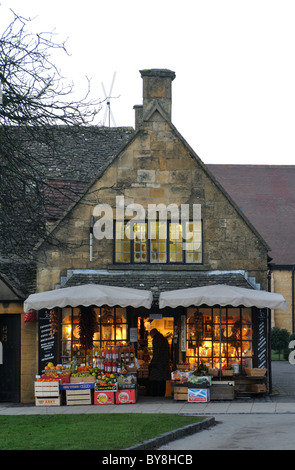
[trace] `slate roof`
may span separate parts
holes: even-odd
[[[98,284],[105,285],[126,287],[138,289],[151,290],[153,293],[154,301],[158,299],[160,292],[177,289],[182,289],[194,287],[199,287],[207,285],[223,284],[247,288],[254,288],[242,273],[233,272],[212,274],[199,273],[193,272],[183,272],[175,271],[171,272],[159,271],[155,272],[139,271],[135,271],[124,271],[112,272],[108,271],[94,272],[84,272],[75,273],[64,283],[62,287],[71,287],[86,284]]]
[[[272,248],[269,254],[272,259],[272,263],[279,265],[290,265],[295,264],[295,166],[289,165],[247,165],[207,164],[208,168],[233,199],[269,245]]]
[[[47,204],[45,208],[47,219],[54,221],[58,219],[74,200],[78,198],[92,179],[100,170],[126,143],[134,133],[134,129],[129,127],[108,128],[95,126],[68,129],[62,126],[51,129],[54,136],[54,144],[51,149],[43,143],[32,141],[32,135],[20,128],[13,128],[9,129],[29,152],[36,157],[35,161],[40,172],[48,182],[47,195]],[[35,291],[35,267],[30,255],[33,246],[37,243],[39,234],[30,231],[30,223],[26,231],[26,240],[23,236],[19,237],[24,247],[24,253],[23,257],[9,256],[5,250],[5,241],[0,242],[0,273],[4,274],[16,288],[27,294]],[[21,234],[24,224],[21,213],[14,222],[15,232],[19,223],[21,228]]]

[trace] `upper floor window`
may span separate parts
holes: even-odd
[[[132,220],[131,222],[121,221],[115,221],[115,254],[114,258],[116,263],[130,263],[134,264],[147,263],[153,264],[168,263],[187,263],[202,264],[202,225],[201,221],[195,222],[186,222],[182,224],[169,221],[150,221],[136,222]]]

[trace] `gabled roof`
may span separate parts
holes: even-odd
[[[8,129],[11,135],[16,138],[33,157],[39,172],[47,179],[48,186],[46,190],[49,195],[46,208],[39,207],[41,213],[45,210],[48,219],[57,220],[69,206],[84,190],[93,176],[122,146],[134,133],[134,129],[129,127],[108,128],[96,126],[90,126],[70,129],[61,125],[51,129],[51,134],[54,138],[54,144],[53,149],[32,139],[30,132],[26,128],[12,127]],[[26,229],[26,238],[19,236],[23,249],[23,255],[18,257],[8,252],[4,241],[0,239],[0,271],[13,281],[14,285],[22,288],[26,293],[35,289],[35,265],[31,256],[33,248],[38,241],[38,236],[29,225]],[[24,225],[23,214],[19,212],[13,221],[15,233],[22,233]]]
[[[25,296],[23,292],[15,285],[14,284],[4,273],[0,273],[0,301],[4,302],[7,301],[20,301],[25,299]]]
[[[173,133],[182,143],[186,148],[192,158],[196,160],[203,170],[211,180],[223,194],[239,214],[240,216],[268,251],[271,249],[265,240],[247,217],[245,213],[241,211],[238,205],[210,170],[204,163],[179,132],[169,119],[167,119],[167,116],[159,102],[155,102],[149,111],[148,116],[145,116],[145,120],[150,119],[154,113],[158,112],[162,117],[170,126]],[[79,202],[82,198],[97,180],[102,177],[103,174],[112,163],[119,155],[123,151],[144,131],[142,127],[139,127],[137,131],[135,131],[121,148],[115,153],[109,156],[109,158],[104,161],[96,175],[92,179],[85,187],[84,191],[82,193],[65,211],[63,215],[52,228],[52,234],[67,215]],[[36,246],[36,250],[42,245],[43,241],[41,240]]]
[[[206,165],[220,183],[235,201],[243,212],[262,235],[270,246],[272,250],[270,254],[273,263],[277,265],[291,265],[295,264],[295,166],[291,165],[239,165],[217,164]]]

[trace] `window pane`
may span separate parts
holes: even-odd
[[[125,231],[125,227],[124,222],[117,221],[115,225],[116,229],[115,230],[115,260],[116,262],[125,263],[130,263],[130,240],[128,236],[129,230],[128,226]]]
[[[182,262],[183,260],[183,249],[182,232],[182,228],[181,224],[175,223],[170,223],[169,226],[169,261],[172,262]]]
[[[201,222],[187,222],[185,226],[185,234],[186,238],[185,249],[185,259],[186,263],[202,263],[202,241]]]
[[[167,259],[166,253],[167,249],[167,231],[166,233],[167,226],[166,222],[160,222],[150,222],[150,263],[165,263]]]
[[[147,262],[147,224],[145,223],[138,223],[134,224],[134,262],[137,263],[143,262]]]

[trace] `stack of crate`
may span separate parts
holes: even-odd
[[[60,406],[61,402],[60,395],[59,381],[52,381],[50,382],[35,382],[34,384],[35,406]]]

